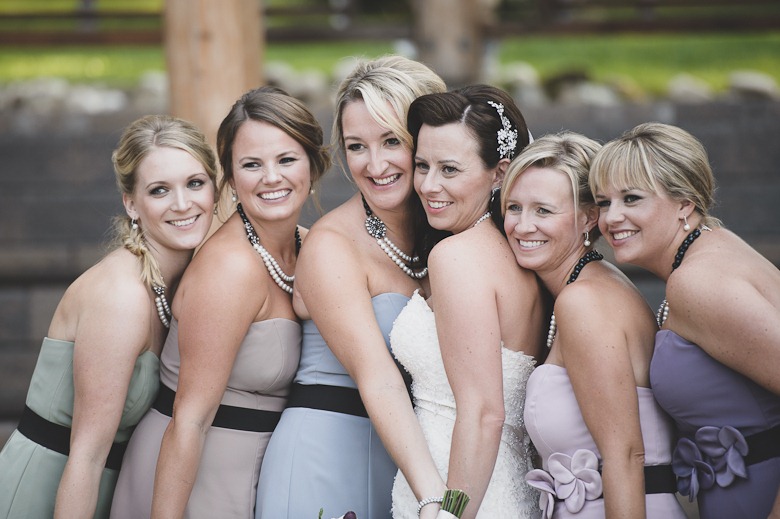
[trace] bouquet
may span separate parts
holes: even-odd
[[[437,515],[437,519],[453,519],[460,518],[471,498],[466,493],[461,490],[452,489],[448,489],[444,495],[441,509]]]
[[[332,518],[335,519],[357,519],[356,513],[352,511],[348,511],[343,515],[337,518]],[[324,510],[321,508],[319,512],[319,519],[322,519],[323,514]]]

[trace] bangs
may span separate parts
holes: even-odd
[[[412,140],[410,135],[407,130],[405,123],[406,115],[398,104],[393,96],[384,96],[373,88],[366,88],[366,86],[361,86],[359,90],[366,107],[373,119],[382,127],[394,133],[397,138],[402,142],[407,149],[412,149]]]
[[[659,189],[652,172],[654,168],[649,159],[643,144],[635,139],[625,140],[620,139],[606,144],[597,154],[591,166],[589,177],[589,185],[593,194],[599,193],[609,188],[620,190],[638,189],[659,194]]]

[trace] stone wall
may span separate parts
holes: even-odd
[[[0,420],[14,420],[20,413],[42,337],[46,334],[51,316],[66,286],[102,255],[111,217],[122,210],[109,157],[123,127],[140,114],[130,109],[106,115],[60,115],[41,120],[0,115],[0,298]],[[719,185],[717,217],[780,266],[780,175],[776,169],[780,163],[780,101],[725,101],[697,104],[682,104],[664,101],[608,107],[557,104],[523,109],[530,128],[536,136],[567,129],[580,132],[603,142],[642,122],[654,120],[679,125],[700,138],[707,147]],[[353,190],[343,174],[335,168],[327,175],[320,193],[325,210],[346,199]],[[653,307],[662,299],[663,285],[642,272],[626,267]],[[329,110],[316,112],[326,131],[330,128]],[[304,219],[308,225],[317,218],[316,212],[309,206]]]

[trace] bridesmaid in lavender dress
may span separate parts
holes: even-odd
[[[635,286],[616,267],[605,261],[592,244],[600,236],[596,225],[598,212],[587,185],[589,164],[600,145],[582,135],[567,133],[542,137],[527,147],[507,170],[502,200],[507,238],[519,264],[536,272],[555,300],[547,341],[549,352],[546,361],[531,374],[526,391],[525,424],[544,466],[529,473],[526,480],[542,491],[540,504],[546,518],[682,518],[686,517],[675,496],[675,484],[671,464],[672,433],[670,421],[656,403],[649,382],[649,370],[656,327],[651,310]]]
[[[714,180],[705,149],[697,139],[681,128],[657,123],[642,124],[606,145],[592,163],[590,184],[601,208],[599,224],[619,261],[643,267],[666,281],[666,298],[658,312],[659,330],[649,376],[658,402],[675,420],[678,438],[673,464],[680,492],[692,500],[697,497],[701,519],[760,518],[780,516],[780,382],[780,270],[708,214],[713,202]]]

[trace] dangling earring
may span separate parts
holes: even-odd
[[[233,189],[231,199],[233,203],[237,202],[237,195],[235,191]]]
[[[135,218],[132,218],[131,223],[131,228],[133,231],[137,231],[139,227]]]
[[[583,244],[585,247],[589,247],[591,245],[591,241],[589,239],[589,231],[586,230],[585,232],[585,236]]]
[[[691,228],[687,221],[687,217],[685,215],[683,216],[684,220],[684,224],[683,229],[686,231],[690,231]]]
[[[491,192],[489,207],[492,207],[494,203],[496,195],[500,191],[500,187],[494,187]]]

